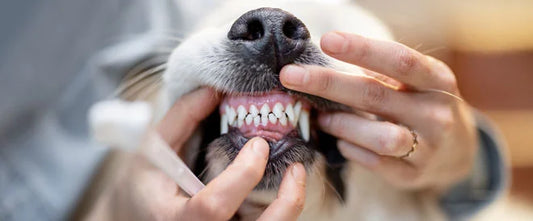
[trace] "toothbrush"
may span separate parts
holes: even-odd
[[[192,196],[199,192],[205,186],[192,172],[187,166],[168,145],[160,136],[157,132],[150,128],[150,124],[152,120],[152,111],[148,103],[144,102],[129,102],[118,100],[101,101],[92,106],[89,112],[89,122],[92,134],[96,141],[110,147],[130,151],[137,151],[143,155],[154,165],[166,174],[172,179],[190,196]]]

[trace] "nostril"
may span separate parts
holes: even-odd
[[[253,20],[249,22],[247,26],[248,32],[244,40],[251,40],[251,41],[259,39],[264,35],[264,30],[263,26],[259,20]]]
[[[234,23],[230,30],[228,34],[228,38],[232,40],[236,40],[253,41],[260,39],[264,36],[265,32],[265,28],[261,22],[258,18],[244,18],[240,18],[236,23]]]
[[[282,29],[283,35],[290,39],[297,40],[304,40],[309,38],[309,34],[306,28],[301,22],[290,19],[284,22]]]

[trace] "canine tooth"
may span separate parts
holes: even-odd
[[[288,104],[285,110],[285,112],[287,116],[290,123],[294,126],[296,126],[296,121],[294,111],[292,104]]]
[[[226,110],[226,114],[228,119],[228,123],[229,125],[233,125],[235,121],[236,115],[237,115],[234,109],[230,107],[229,106]]]
[[[269,118],[268,120],[268,115],[261,115],[261,124],[262,126],[266,126],[268,124]]]
[[[240,120],[244,120],[247,114],[247,112],[245,108],[243,108],[245,107],[241,105],[237,108],[238,118]]]
[[[259,113],[259,111],[256,106],[252,104],[249,109],[249,113],[254,117],[258,115]]]
[[[250,125],[252,123],[253,119],[252,115],[250,114],[248,114],[245,119],[246,125]]]
[[[228,131],[228,122],[227,115],[225,114],[223,114],[221,118],[221,130],[220,128],[221,134],[226,134]]]
[[[268,118],[271,124],[275,124],[277,122],[278,118],[272,113],[270,113],[269,115],[268,113]]]
[[[300,101],[298,101],[294,106],[295,120],[296,118],[295,123],[299,122],[298,121],[297,119],[299,118],[300,113],[302,109],[302,105]]]
[[[255,116],[253,120],[254,124],[254,126],[258,126],[259,125],[261,120],[260,117],[261,116]]]
[[[263,104],[263,106],[262,106],[260,111],[261,115],[267,117],[270,112],[270,108],[268,104]]]
[[[279,118],[279,121],[282,126],[286,126],[287,124],[287,118],[285,114],[281,114],[283,115]]]
[[[272,111],[278,119],[279,118],[280,118],[285,115],[283,112],[283,105],[279,102],[275,104],[272,110]]]
[[[309,116],[309,112],[308,112],[304,110],[302,111],[301,111],[299,119],[299,126],[302,137],[305,141],[309,141],[310,137],[310,133]]]

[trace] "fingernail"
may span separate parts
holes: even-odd
[[[329,114],[323,113],[319,115],[319,122],[320,126],[324,127],[328,127],[330,124],[331,119],[331,115]]]
[[[262,157],[266,158],[268,157],[269,147],[268,143],[261,138],[253,138],[252,141],[252,148],[255,153]]]
[[[283,84],[297,86],[303,85],[307,82],[309,77],[308,75],[308,71],[304,68],[300,66],[296,65],[285,65],[281,71],[281,79]]]
[[[305,173],[304,171],[305,169],[301,163],[295,163],[291,168],[291,174],[294,179],[299,182],[301,182]]]
[[[348,46],[348,42],[349,41],[345,40],[345,37],[339,34],[334,32],[331,32],[324,35],[321,40],[321,45],[323,50],[333,53],[342,53],[346,52]]]

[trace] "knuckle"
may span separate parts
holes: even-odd
[[[316,76],[315,81],[315,83],[316,87],[315,87],[317,91],[327,91],[332,87],[334,79],[333,80],[333,75],[326,70],[320,70]]]
[[[438,110],[433,111],[433,119],[436,124],[440,129],[441,131],[446,132],[452,130],[455,122],[453,114],[453,110],[449,107],[444,107],[440,108],[436,109]]]
[[[358,46],[356,49],[350,51],[353,51],[355,60],[363,60],[369,56],[371,50],[370,41],[367,39],[361,37],[361,38],[356,39]],[[349,48],[351,48],[352,41],[356,41],[355,40],[351,40],[349,44]]]
[[[347,121],[343,120],[341,116],[337,114],[334,115],[332,115],[331,118],[330,125],[328,125],[332,132],[336,134],[344,134],[344,132],[348,129],[348,125],[345,122]]]
[[[369,79],[363,87],[362,90],[362,98],[361,98],[363,106],[371,110],[374,110],[380,107],[381,104],[384,103],[387,95],[387,92],[385,88],[381,85],[373,80]]]
[[[380,154],[384,155],[388,155],[395,156],[405,154],[402,152],[404,152],[402,147],[406,147],[409,145],[407,139],[407,137],[403,129],[397,126],[391,124],[388,129],[389,133],[383,133],[383,134],[380,139],[381,141],[382,147],[383,147],[380,153]]]
[[[451,72],[447,72],[447,74],[443,74],[442,79],[443,85],[444,83],[445,88],[451,90],[452,93],[456,91],[457,89],[457,80],[455,75]]]
[[[432,69],[435,74],[432,76],[437,76],[442,83],[444,87],[444,89],[449,90],[447,89],[453,90],[449,92],[455,92],[457,89],[457,81],[456,77],[451,69],[447,64],[440,60],[434,58],[430,56],[426,56],[426,57],[429,62],[431,67],[435,67]]]
[[[396,68],[396,72],[401,75],[408,75],[418,66],[419,62],[418,57],[414,52],[402,45],[401,45],[398,50],[398,58]]]

